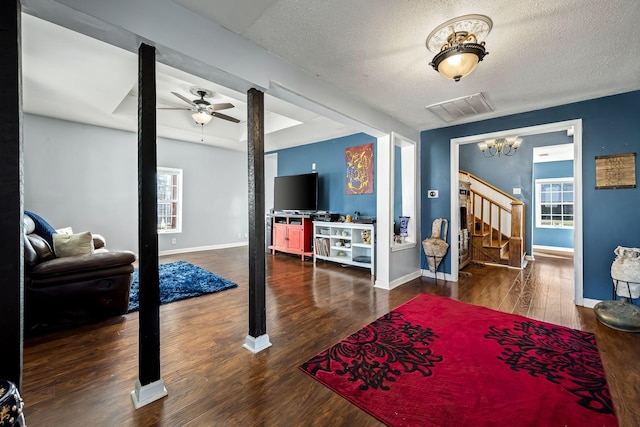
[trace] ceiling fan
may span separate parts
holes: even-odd
[[[204,99],[214,97],[214,92],[200,87],[191,87],[190,91],[193,95],[201,97],[199,99],[191,100],[176,92],[170,92],[183,101],[190,105],[190,107],[176,107],[158,108],[165,110],[186,110],[193,111],[192,117],[197,124],[203,125],[207,124],[215,117],[235,123],[239,123],[241,121],[235,118],[218,112],[218,111],[232,108],[235,106],[230,103],[224,103],[212,104]]]

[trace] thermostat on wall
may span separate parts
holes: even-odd
[[[438,190],[428,190],[427,196],[429,197],[427,198],[438,198]]]

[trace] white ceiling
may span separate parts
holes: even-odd
[[[22,14],[23,109],[26,113],[135,132],[137,131],[137,54],[127,51],[29,15]],[[190,107],[170,92],[176,92],[192,100],[198,98],[189,92],[190,87],[202,87],[214,91],[215,97],[206,99],[213,104],[229,102],[235,107],[221,112],[240,120],[237,124],[217,118],[203,128],[191,119],[192,112],[187,110],[157,110],[158,136],[181,140],[204,143],[236,150],[246,150],[247,120],[246,95],[157,62],[156,75],[157,107]],[[265,94],[265,149],[269,151],[351,134],[352,130],[343,125]]]
[[[631,35],[640,17],[640,0],[531,0],[527,1],[497,0],[478,2],[458,0],[328,0],[320,1],[282,0],[172,0],[179,4],[243,37],[369,106],[417,130],[430,129],[542,108],[640,89],[640,58]],[[24,112],[135,131],[137,120],[135,91],[137,70],[136,55],[25,15],[23,21]],[[493,28],[485,41],[489,54],[472,74],[456,83],[442,78],[428,64],[434,55],[425,48],[425,37],[438,25],[454,17],[472,13],[488,15],[493,21]],[[200,85],[218,93],[211,102],[231,102],[237,107],[223,112],[242,120],[239,125],[216,119],[204,128],[204,142],[243,150],[246,130],[246,96],[158,63],[158,102],[168,106],[182,106],[183,102],[169,93],[174,90],[192,99],[188,87]],[[277,99],[267,93],[265,98],[267,135],[265,139],[267,150],[332,138],[354,132],[343,125]],[[447,123],[426,110],[424,106],[483,92],[494,112]],[[199,142],[202,129],[192,122],[187,111],[163,111],[158,114],[158,135]]]
[[[562,161],[574,159],[574,149],[573,144],[569,143],[566,144],[552,145],[537,147],[533,147],[533,163],[540,163]]]

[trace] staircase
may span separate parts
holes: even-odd
[[[471,238],[471,261],[483,263],[496,263],[521,268],[524,257],[524,203],[516,198],[473,175],[465,171],[459,171],[459,180],[470,182],[470,198],[471,208],[469,209],[471,220],[469,225]]]

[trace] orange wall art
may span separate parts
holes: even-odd
[[[374,183],[373,143],[368,144],[346,148],[345,152],[346,160],[346,194],[373,194]]]

